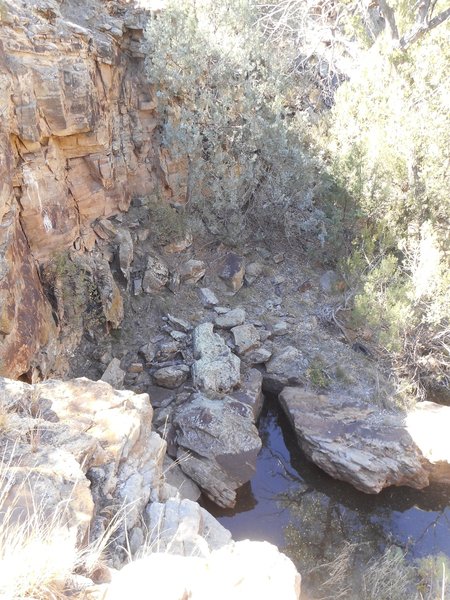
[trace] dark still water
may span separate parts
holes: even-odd
[[[349,485],[332,479],[307,460],[299,448],[287,420],[275,401],[267,401],[263,410],[259,426],[263,447],[258,459],[257,470],[252,480],[239,491],[236,508],[232,510],[222,509],[205,501],[205,506],[233,535],[236,540],[249,539],[270,541],[291,557],[297,565],[311,594],[320,584],[317,573],[322,570],[319,565],[333,561],[343,548],[353,545],[350,576],[355,577],[373,556],[381,555],[386,546],[394,545],[404,549],[411,560],[440,552],[450,556],[450,486],[429,488],[423,492],[405,488],[390,488],[378,495],[369,495],[359,492]]]

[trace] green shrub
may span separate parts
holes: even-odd
[[[243,236],[259,232],[266,236],[270,233],[304,242],[324,236],[325,213],[315,205],[315,191],[318,162],[312,159],[307,147],[309,143],[301,114],[291,110],[289,101],[297,83],[294,76],[285,75],[287,57],[269,45],[255,23],[257,16],[252,2],[241,0],[206,0],[200,3],[185,0],[170,3],[167,9],[149,24],[148,35],[151,47],[147,70],[157,92],[159,112],[163,114],[162,145],[174,161],[186,159],[189,166],[187,198],[187,212],[190,217],[199,219],[210,232],[230,243],[240,242]]]
[[[154,240],[158,244],[163,246],[172,242],[182,240],[188,235],[188,228],[185,216],[183,211],[179,211],[166,202],[156,198],[151,198],[149,202],[149,208],[150,224]]]
[[[73,261],[68,251],[56,254],[45,266],[43,273],[43,279],[60,325],[68,331],[81,332],[85,329],[95,327],[104,324],[104,318],[101,309],[101,304],[97,284],[94,280],[93,273],[86,267]]]
[[[355,293],[354,318],[355,324],[366,322],[374,329],[379,344],[393,360],[401,376],[412,379],[419,393],[436,386],[450,393],[450,359],[448,341],[450,337],[450,239],[448,233],[450,229],[450,169],[450,82],[448,75],[450,60],[447,25],[443,25],[404,52],[392,52],[381,43],[368,52],[363,63],[351,80],[343,85],[337,94],[328,139],[332,173],[341,189],[346,191],[354,213],[352,250],[343,267]]]

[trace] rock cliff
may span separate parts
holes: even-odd
[[[145,22],[152,14],[122,1],[90,0],[39,0],[35,2],[2,0],[0,8],[0,375],[31,380],[36,369],[44,376],[50,374],[58,352],[59,315],[43,287],[41,269],[68,247],[80,252],[94,249],[98,234],[92,226],[96,220],[126,211],[132,198],[152,194],[178,202],[184,201],[182,166],[172,164],[157,142],[158,128],[155,94],[145,74]]]

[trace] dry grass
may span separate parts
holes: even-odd
[[[95,542],[81,549],[77,539],[77,527],[68,525],[68,510],[70,498],[66,499],[55,506],[51,506],[43,500],[37,502],[33,487],[37,483],[28,476],[23,477],[23,470],[17,464],[14,449],[8,453],[10,458],[4,453],[0,466],[0,599],[5,600],[16,600],[30,598],[34,600],[58,600],[66,598],[73,589],[74,574],[89,576],[101,565],[101,558],[113,529]]]
[[[386,550],[382,557],[372,562],[365,571],[363,577],[363,585],[364,597],[368,600],[404,600],[407,598],[411,600],[418,599],[419,597],[416,592],[416,572],[413,566],[408,565],[405,561],[405,556],[402,550],[395,547],[391,547]]]
[[[326,580],[320,585],[320,600],[337,600],[349,598],[352,590],[352,583],[351,574],[353,567],[355,553],[358,548],[357,544],[346,542],[333,560],[327,563],[322,563],[308,573],[312,574],[316,571],[324,571],[328,574]]]
[[[361,545],[348,542],[341,549],[333,560],[327,563],[322,563],[310,571],[309,575],[316,573],[326,573],[326,578],[316,590],[314,600],[450,600],[450,559],[443,555],[432,555],[411,563],[406,560],[405,552],[401,548],[394,546],[388,547],[382,556],[373,559],[364,567],[360,565],[357,569],[359,573],[355,578],[355,568],[358,563],[358,556],[361,552]]]

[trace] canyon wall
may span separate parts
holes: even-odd
[[[156,94],[145,74],[146,40],[144,34],[146,20],[156,16],[127,2],[100,0],[0,0],[0,375],[31,380],[36,369],[44,376],[50,374],[58,353],[58,319],[42,285],[40,268],[68,248],[80,252],[93,250],[96,244],[95,221],[127,210],[133,197],[152,195],[181,204],[186,197],[178,165],[172,164],[158,142],[158,122]]]

